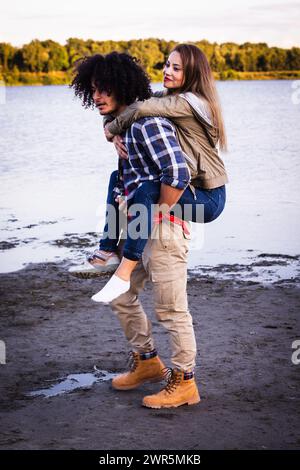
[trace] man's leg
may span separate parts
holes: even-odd
[[[195,336],[191,316],[188,309],[186,286],[187,282],[187,258],[189,246],[189,241],[186,237],[181,226],[164,221],[155,227],[158,233],[154,233],[150,242],[146,247],[144,253],[144,264],[153,284],[156,316],[161,324],[169,331],[172,351],[172,361],[174,368],[171,372],[167,386],[158,394],[144,398],[143,405],[155,408],[179,406],[186,403],[191,404],[198,403],[200,399],[193,371],[195,365],[196,349]]]
[[[163,373],[164,365],[158,356],[154,345],[151,322],[147,317],[138,298],[139,292],[143,289],[145,284],[148,279],[148,275],[145,270],[141,261],[132,273],[130,290],[123,294],[113,301],[110,305],[112,309],[117,315],[126,337],[130,344],[133,350],[131,354],[131,368],[129,372],[119,375],[112,381],[112,385],[115,389],[122,390],[127,390],[135,388],[147,381],[160,381],[163,377]]]

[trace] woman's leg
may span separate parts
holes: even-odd
[[[99,249],[94,251],[88,258],[88,262],[94,266],[97,270],[104,271],[115,271],[120,262],[117,252],[117,247],[120,233],[119,205],[115,200],[114,189],[118,181],[118,171],[115,171],[111,174],[109,183],[106,204],[106,210],[105,223],[102,237],[99,242]]]
[[[123,254],[128,259],[136,261],[142,258],[142,254],[148,239],[152,231],[153,221],[153,206],[158,202],[160,194],[160,182],[147,181],[142,183],[135,193],[133,202],[129,208],[129,212],[130,220],[128,224],[127,237]]]
[[[106,204],[106,212],[105,223],[102,237],[99,242],[99,249],[103,251],[110,252],[116,252],[120,233],[119,212],[119,204],[115,200],[115,198],[113,190],[117,183],[118,177],[118,172],[117,170],[111,173],[108,189]]]
[[[213,221],[220,215],[224,208],[226,200],[226,191],[225,185],[218,188],[206,190],[194,187],[195,193],[194,195],[190,187],[187,187],[176,205],[171,211],[176,216],[184,220],[199,223],[208,223]]]
[[[160,193],[160,182],[147,181],[140,186],[135,193],[134,200],[129,209],[129,215],[131,211],[132,216],[128,225],[127,236],[124,248],[122,260],[115,273],[102,290],[93,296],[92,299],[97,302],[108,303],[127,291],[130,285],[130,277],[138,262],[141,258],[144,249],[148,239],[151,234],[153,223],[152,205],[157,204]]]
[[[127,238],[124,248],[122,261],[114,274],[124,281],[128,282],[133,271],[141,257],[148,239],[152,231],[153,223],[153,215],[152,206],[158,203],[160,192],[160,182],[146,181],[137,189],[131,206],[132,217],[128,225]],[[171,212],[180,219],[201,223],[207,223],[216,219],[220,214],[224,208],[226,197],[225,184],[224,186],[210,190],[195,188],[195,195],[188,186]]]
[[[128,225],[128,232],[121,263],[114,275],[111,279],[101,291],[93,296],[92,299],[97,302],[111,302],[112,300],[128,290],[130,285],[130,276],[142,255],[144,249],[152,230],[153,222],[153,215],[152,206],[158,202],[160,193],[160,183],[148,181],[141,185],[135,193],[134,202],[131,206],[131,211],[134,211],[133,217]],[[177,204],[170,212],[181,219],[187,220],[199,223],[207,223],[215,220],[222,211],[224,207],[226,198],[225,186],[211,190],[202,190],[195,187],[195,196],[189,186],[184,192]],[[131,228],[136,228],[138,216],[140,237],[137,237],[137,230],[134,237]],[[141,204],[139,213],[135,213],[135,204]],[[203,212],[197,209],[203,204]]]
[[[129,209],[130,222],[128,223],[127,238],[124,247],[122,260],[115,274],[125,281],[129,281],[132,272],[141,258],[146,244],[153,228],[153,206],[158,203],[160,192],[160,182],[147,181],[142,183],[135,193],[133,202]]]
[[[135,194],[133,204],[136,205],[138,204],[144,206],[144,217],[140,217],[140,214],[134,214],[128,225],[128,231],[127,238],[124,249],[123,255],[127,260],[138,261],[141,257],[148,239],[152,231],[153,225],[153,206],[158,203],[160,192],[160,182],[146,181],[138,188]],[[224,209],[226,198],[225,184],[224,186],[210,190],[206,190],[195,188],[195,195],[188,186],[177,203],[181,213],[177,216],[184,220],[206,223],[210,222],[216,219]],[[142,237],[132,237],[131,227],[135,228],[137,216],[142,220],[140,230]],[[202,211],[197,211],[197,207],[203,205],[203,217],[199,219],[198,215]],[[170,210],[176,215],[176,206],[174,210]]]

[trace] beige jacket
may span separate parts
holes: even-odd
[[[154,95],[157,96],[144,101],[136,102],[127,107],[120,115],[107,125],[110,132],[115,135],[120,134],[126,130],[135,121],[143,117],[152,116],[160,116],[168,118],[173,122],[176,128],[177,136],[180,145],[183,151],[191,173],[191,183],[196,187],[200,187],[206,189],[212,189],[224,185],[228,180],[224,164],[219,154],[217,147],[218,140],[216,128],[212,124],[209,110],[204,100],[194,94],[189,92],[178,95],[163,95],[162,91]]]

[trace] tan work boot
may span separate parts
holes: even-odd
[[[134,389],[146,382],[158,382],[164,379],[164,374],[163,369],[165,369],[165,366],[157,355],[148,359],[143,359],[143,355],[136,352],[131,352],[130,355],[131,355],[130,360],[131,359],[130,371],[119,375],[112,380],[112,385],[114,389],[121,390],[127,390]]]
[[[143,405],[150,408],[164,408],[177,407],[185,404],[192,405],[200,402],[200,398],[197,386],[194,377],[187,379],[184,378],[184,372],[178,369],[168,369],[165,374],[168,378],[168,384],[158,393],[144,397],[143,401]]]

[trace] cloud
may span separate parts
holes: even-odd
[[[2,40],[11,42],[15,45],[20,45],[28,42],[34,37],[41,39],[47,37],[62,43],[69,37],[91,38],[97,40],[123,40],[153,37],[157,37],[179,41],[207,39],[211,42],[266,42],[272,45],[287,47],[300,44],[300,33],[298,12],[300,7],[299,2],[291,1],[285,4],[281,1],[272,0],[253,5],[253,0],[245,0],[244,4],[235,0],[229,0],[218,5],[216,0],[204,4],[196,3],[186,0],[184,9],[180,1],[180,7],[166,10],[166,4],[159,9],[155,7],[159,0],[146,5],[146,9],[141,4],[136,8],[127,8],[125,2],[120,9],[109,10],[98,7],[98,2],[91,0],[95,7],[84,11],[79,10],[78,4],[74,3],[74,8],[70,8],[67,2],[61,2],[62,8],[53,8],[40,3],[36,9],[25,8],[25,3],[12,18],[11,11],[7,10],[5,19],[2,15],[1,22]],[[174,0],[174,4],[176,7],[179,0]],[[53,0],[57,6],[59,0]]]
[[[277,3],[261,4],[253,5],[249,7],[250,10],[265,11],[277,11],[286,13],[290,14],[295,12],[295,10],[299,12],[300,12],[300,2],[287,2],[285,3]]]

